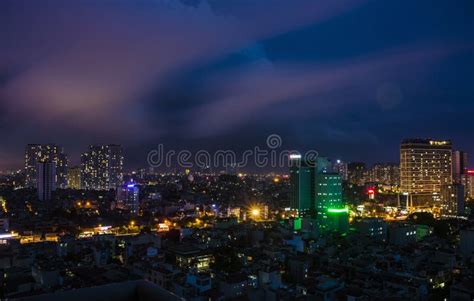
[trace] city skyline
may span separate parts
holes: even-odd
[[[162,145],[155,149],[148,150],[148,154],[143,155],[146,157],[144,164],[132,166],[127,165],[128,158],[123,146],[118,144],[115,146],[120,147],[122,153],[122,160],[121,167],[124,171],[129,172],[136,171],[145,168],[153,168],[157,171],[163,172],[170,171],[179,171],[183,172],[190,168],[196,171],[202,169],[202,162],[196,162],[199,157],[199,152],[206,152],[211,160],[221,159],[216,166],[212,164],[209,166],[213,172],[228,172],[228,168],[233,166],[228,162],[230,158],[224,157],[227,152],[231,152],[237,161],[237,164],[244,164],[236,167],[241,171],[260,173],[277,172],[284,170],[288,167],[289,161],[281,161],[292,159],[287,155],[293,152],[311,155],[329,159],[335,166],[340,162],[350,164],[361,165],[361,172],[364,171],[368,172],[372,169],[380,165],[400,165],[400,149],[406,140],[443,141],[447,141],[451,148],[453,158],[458,152],[465,156],[465,162],[462,166],[462,170],[473,168],[469,162],[469,152],[452,144],[451,140],[447,139],[434,139],[431,137],[416,138],[412,137],[400,140],[397,150],[397,157],[391,160],[384,161],[368,160],[370,161],[354,160],[349,160],[329,154],[321,154],[315,150],[280,149],[282,142],[275,148],[269,146],[268,142],[264,145],[256,145],[257,149],[266,152],[267,162],[263,165],[259,165],[254,162],[250,158],[257,160],[258,152],[246,158],[246,152],[253,151],[253,149],[242,149],[240,153],[231,149],[217,149],[214,151],[206,149],[202,149],[190,150],[189,148],[165,150],[169,153],[167,153],[163,150],[164,146]],[[20,166],[13,166],[8,168],[0,169],[0,171],[8,171],[29,170],[31,164],[36,165],[36,159],[32,164],[29,153],[31,148],[52,147],[60,150],[59,154],[64,157],[63,161],[68,163],[66,168],[80,168],[83,163],[83,157],[91,148],[104,146],[104,144],[91,144],[84,148],[77,158],[71,157],[67,151],[59,144],[50,144],[27,144],[23,151],[23,160]],[[183,165],[177,161],[180,152],[189,152],[190,156],[185,162],[193,165],[192,167]],[[163,157],[161,163],[157,165],[150,159],[160,150]],[[272,150],[276,155],[277,166],[272,165]],[[453,165],[452,167],[453,177],[455,172],[463,172]],[[277,137],[281,139],[278,135],[273,134],[266,138]],[[63,171],[64,178],[67,178],[66,171]],[[223,158],[217,155],[222,152]],[[38,162],[52,160],[43,160],[38,159]],[[109,144],[111,147],[115,144]]]
[[[0,300],[101,300],[273,301],[474,300],[474,139],[474,0],[110,0],[1,0],[0,5],[0,261]]]
[[[340,2],[288,1],[260,1],[258,5],[244,5],[221,1],[159,1],[139,4],[127,2],[91,4],[86,1],[61,5],[59,1],[52,1],[46,6],[26,1],[4,1],[0,4],[1,40],[8,41],[0,46],[0,135],[9,138],[0,145],[0,169],[21,167],[23,146],[30,143],[54,143],[64,146],[73,164],[78,164],[80,154],[89,144],[123,144],[129,169],[145,166],[147,152],[161,143],[172,149],[238,149],[261,144],[270,133],[277,133],[284,139],[286,148],[311,149],[346,161],[383,162],[397,160],[399,143],[403,138],[418,137],[452,140],[457,149],[474,154],[474,142],[470,139],[473,128],[470,118],[474,114],[473,89],[473,5],[471,1],[417,1],[413,2],[348,0]]]

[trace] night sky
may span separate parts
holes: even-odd
[[[266,137],[274,133],[283,136],[283,148],[317,150],[321,154],[350,161],[379,161],[398,162],[400,139],[410,137],[428,137],[452,139],[455,148],[468,151],[474,159],[474,50],[474,1],[400,0],[367,1],[359,0],[259,0],[43,1],[1,0],[0,8],[0,168],[22,168],[24,147],[28,143],[55,143],[64,146],[73,164],[78,162],[80,153],[93,143],[120,143],[125,147],[127,167],[144,166],[147,152],[161,142],[166,148],[213,149],[219,148],[241,150],[254,145],[264,146]]]

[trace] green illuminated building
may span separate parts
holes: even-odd
[[[348,209],[344,207],[344,203],[342,199],[342,181],[341,176],[337,173],[330,173],[322,171],[324,172],[317,173],[315,179],[315,207],[317,214],[317,219],[322,230],[335,231],[343,232],[347,231],[348,225]]]
[[[317,223],[321,231],[337,231],[342,233],[347,231],[348,225],[348,211],[342,199],[342,177],[337,173],[329,172],[330,168],[330,161],[324,157],[317,158],[316,165],[302,161],[300,155],[290,155],[290,196],[291,208],[298,211],[298,216],[316,218]],[[301,222],[298,218],[294,223],[295,230],[301,229]]]
[[[315,206],[318,217],[323,218],[327,216],[328,209],[333,208],[343,208],[342,195],[342,185],[341,176],[336,173],[319,173],[316,175],[315,190],[316,191]]]
[[[300,155],[291,155],[290,158],[290,198],[291,208],[298,211],[299,215],[304,215],[314,210],[314,203],[315,195],[314,190],[315,172],[315,168],[314,164],[302,162]]]
[[[349,227],[349,213],[348,208],[337,209],[333,209],[329,208],[327,212],[327,217],[326,221],[324,225],[326,230],[331,231],[336,231],[340,233],[345,233],[348,231]]]

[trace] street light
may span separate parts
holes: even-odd
[[[258,217],[260,214],[260,210],[257,208],[253,208],[251,211],[252,216],[254,217]]]

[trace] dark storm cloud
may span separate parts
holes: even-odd
[[[245,62],[241,59],[237,68],[221,68],[211,71],[192,73],[185,78],[179,78],[174,84],[168,85],[169,90],[155,95],[155,99],[167,99],[172,105],[166,109],[174,112],[173,116],[182,114],[180,121],[191,120],[184,132],[200,136],[211,136],[227,131],[232,127],[238,127],[283,103],[285,115],[294,118],[293,114],[299,115],[310,114],[316,117],[322,114],[345,111],[361,103],[361,99],[385,110],[389,110],[399,105],[403,96],[397,81],[401,79],[417,81],[432,69],[433,64],[453,54],[470,50],[470,45],[444,45],[429,44],[421,46],[395,49],[369,56],[360,57],[328,64],[294,63],[270,62],[264,56],[253,57]],[[177,99],[181,100],[177,107]]]
[[[148,149],[160,142],[187,147],[239,146],[257,143],[270,133],[281,132],[287,142],[295,147],[310,148],[315,144],[324,151],[350,157],[349,149],[362,158],[368,150],[356,150],[359,140],[365,140],[372,147],[382,145],[384,128],[372,126],[378,122],[383,125],[393,113],[401,115],[385,128],[388,133],[398,126],[393,145],[404,135],[417,135],[417,113],[425,109],[424,116],[439,116],[446,106],[431,106],[432,99],[438,99],[441,104],[456,102],[458,108],[449,114],[472,112],[472,54],[472,4],[464,0],[450,4],[440,1],[401,2],[397,1],[227,0],[161,0],[137,2],[125,1],[57,1],[38,2],[29,1],[1,1],[0,7],[0,134],[9,140],[0,146],[0,166],[19,166],[23,144],[53,142],[64,145],[77,161],[78,155],[89,143],[121,143],[130,149],[129,162],[141,164]],[[471,126],[461,121],[450,127],[458,134]],[[433,129],[432,136],[445,133]],[[348,151],[338,153],[341,147]]]
[[[199,121],[188,131],[196,131],[202,134],[213,134],[220,131],[224,131],[231,126],[236,126],[246,122],[248,118],[259,116],[261,112],[269,109],[277,103],[282,102],[288,102],[287,108],[303,113],[309,111],[315,116],[326,113],[331,110],[344,110],[344,106],[350,106],[353,101],[347,98],[348,92],[353,99],[359,97],[361,91],[370,100],[374,99],[374,93],[381,84],[383,88],[384,81],[402,78],[408,79],[414,71],[426,69],[434,60],[438,60],[444,56],[467,49],[449,49],[428,45],[419,49],[397,50],[395,54],[382,55],[334,64],[327,66],[310,65],[300,66],[277,66],[265,65],[260,69],[253,67],[250,71],[237,75],[231,74],[209,85],[227,89],[213,102],[202,106],[194,112],[194,120]],[[300,107],[297,100],[306,97],[313,97],[312,106]],[[376,99],[378,104],[384,107],[395,105],[386,98]],[[213,116],[210,122],[198,116]],[[240,81],[235,81],[235,77],[241,77]]]
[[[136,101],[166,80],[169,74],[196,63],[202,62],[262,38],[267,37],[308,24],[325,20],[346,10],[362,1],[351,0],[324,3],[305,0],[289,1],[261,1],[240,5],[232,1],[228,6],[216,1],[199,1],[186,5],[176,1],[158,0],[138,3],[126,1],[105,2],[89,1],[68,2],[60,1],[48,1],[41,3],[26,1],[3,1],[0,5],[2,28],[0,32],[0,40],[7,42],[0,45],[0,72],[13,68],[25,68],[24,72],[19,73],[5,84],[0,92],[2,106],[18,120],[27,133],[21,138],[10,132],[11,140],[21,144],[31,141],[33,136],[38,140],[52,139],[57,141],[66,140],[66,144],[72,145],[94,140],[126,140],[130,142],[155,137],[168,129],[161,128],[153,129],[144,121],[142,104]],[[80,133],[73,143],[70,139],[70,133]]]

